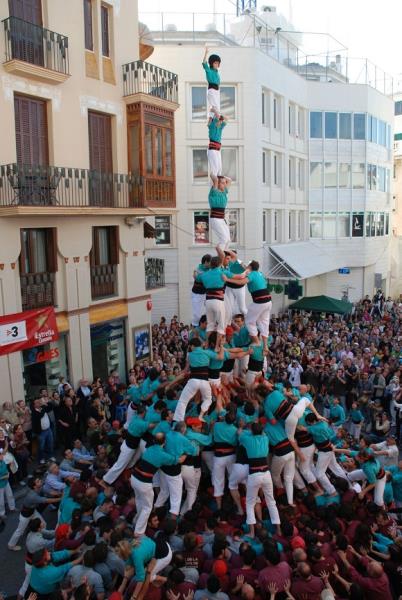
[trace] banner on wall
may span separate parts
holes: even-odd
[[[53,307],[48,307],[41,309],[37,309],[6,315],[0,318],[0,356],[7,354],[50,343],[59,339],[55,312]]]

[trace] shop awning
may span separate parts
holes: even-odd
[[[351,313],[353,306],[351,303],[323,295],[319,295],[321,296],[305,297],[290,305],[288,309],[295,310],[304,310],[313,312],[343,314]]]
[[[272,278],[293,277],[300,279],[305,279],[336,270],[344,266],[335,256],[328,254],[322,247],[316,246],[312,241],[273,245],[269,247],[272,263],[267,275]]]
[[[149,223],[146,220],[144,223],[144,237],[148,239],[151,239],[156,237],[156,231],[154,227]]]

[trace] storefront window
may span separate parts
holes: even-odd
[[[156,241],[156,245],[167,245],[171,243],[170,217],[171,216],[156,216],[155,219]]]
[[[25,395],[30,400],[36,397],[41,389],[48,388],[50,392],[56,390],[59,383],[59,377],[64,377],[67,382],[69,378],[68,363],[68,359],[66,346],[67,336],[62,334],[58,341],[24,350],[22,354]]]
[[[209,231],[209,211],[195,211],[193,215],[194,236],[193,241],[194,244],[210,244]]]
[[[126,380],[126,364],[125,321],[121,319],[119,320],[111,321],[91,327],[90,333],[91,337],[92,365],[94,378],[99,377],[105,381],[112,371],[117,371],[122,382]]]

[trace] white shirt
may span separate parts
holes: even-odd
[[[301,380],[300,376],[303,371],[303,369],[300,364],[295,367],[292,367],[292,365],[289,365],[287,369],[287,370],[289,374],[289,380],[291,384],[295,387],[299,387],[301,384]]]
[[[388,446],[386,441],[384,441],[375,445],[375,448],[380,451],[387,451],[387,455],[383,455],[377,456],[381,464],[385,468],[391,466],[397,466],[399,457],[399,450],[397,445]]]

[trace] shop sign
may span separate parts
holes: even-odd
[[[7,315],[0,318],[0,356],[7,354],[50,343],[59,339],[55,313],[53,307],[47,307],[47,308],[31,310]]]

